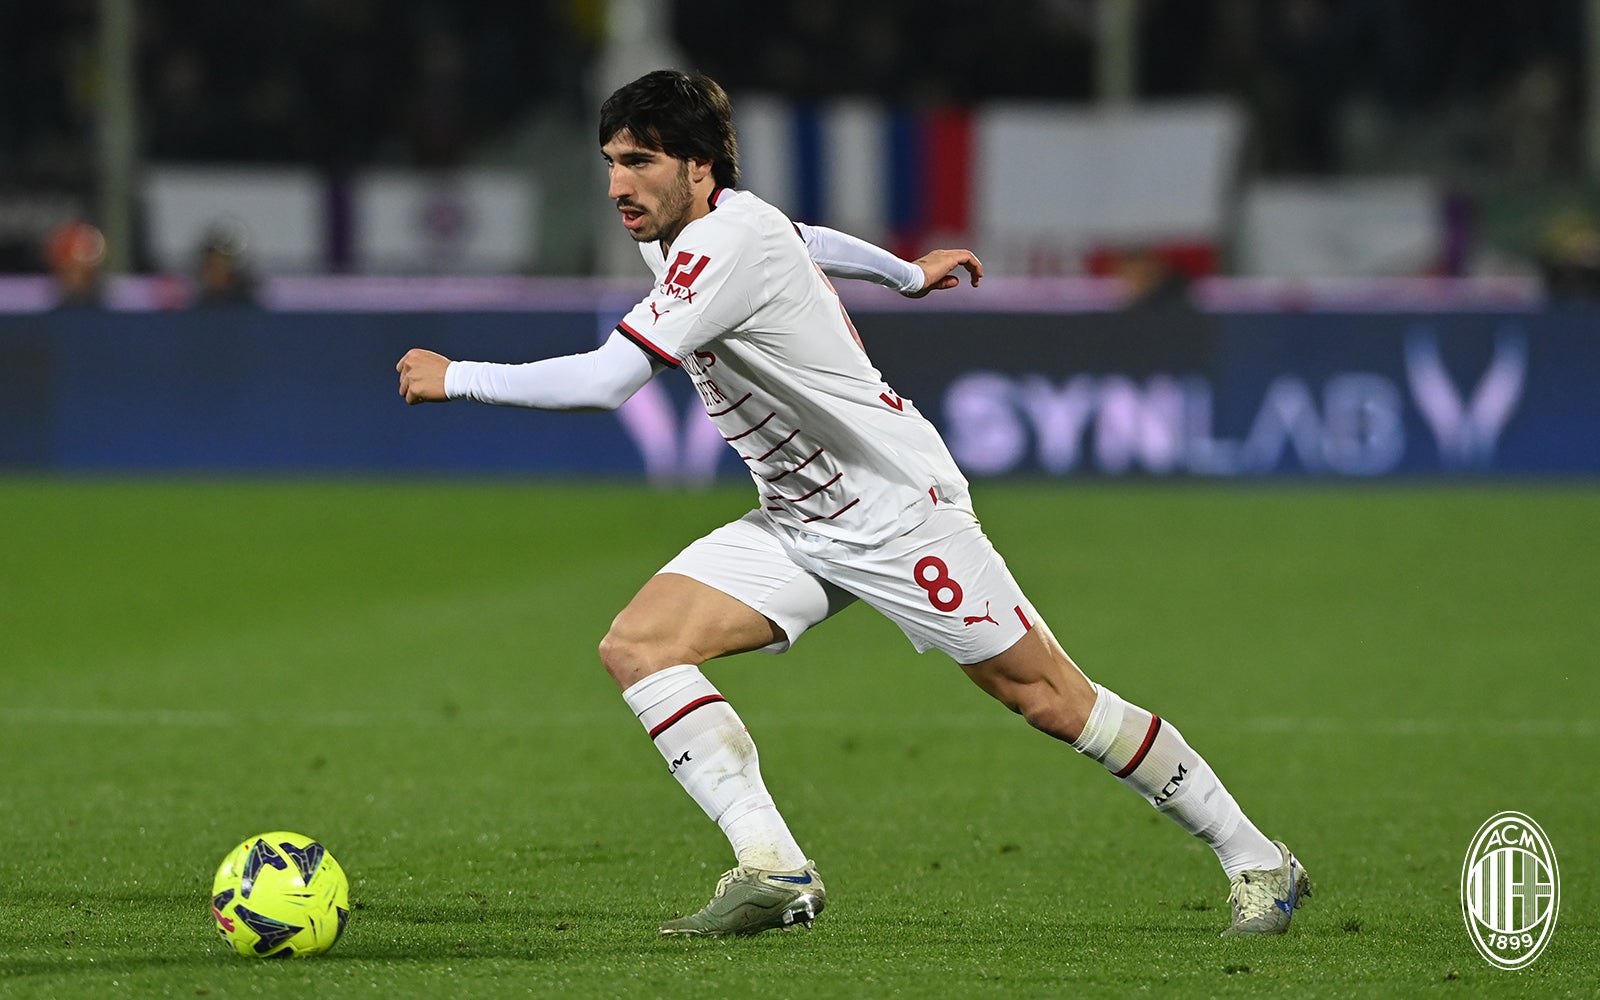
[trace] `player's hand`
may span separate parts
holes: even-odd
[[[399,392],[409,404],[448,401],[445,389],[445,372],[451,360],[434,352],[421,349],[411,349],[397,363],[396,369],[399,374]]]
[[[982,262],[968,249],[940,249],[932,251],[913,262],[923,271],[925,279],[923,287],[919,291],[902,293],[909,298],[920,298],[932,291],[955,288],[961,283],[957,270],[964,267],[970,276],[970,282],[973,287],[978,286],[983,274]]]

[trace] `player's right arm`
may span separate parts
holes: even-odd
[[[614,410],[640,389],[660,370],[631,341],[614,332],[598,350],[517,365],[453,360],[429,350],[411,349],[398,361],[399,392],[409,404],[465,399],[494,404],[553,410]]]

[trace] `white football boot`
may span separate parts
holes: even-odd
[[[1271,841],[1280,851],[1282,863],[1276,869],[1243,871],[1231,879],[1229,896],[1232,912],[1232,924],[1221,936],[1272,935],[1285,933],[1289,928],[1294,912],[1314,890],[1307,872],[1281,841]]]
[[[662,936],[707,936],[750,935],[770,929],[787,929],[798,925],[809,927],[824,907],[825,889],[813,862],[808,860],[802,868],[794,871],[769,871],[740,866],[722,875],[711,902],[697,913],[667,921],[660,926]]]

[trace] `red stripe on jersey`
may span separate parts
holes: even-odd
[[[826,516],[826,519],[831,520],[838,517],[856,505],[860,502],[860,498],[855,498],[843,507],[831,514]],[[809,523],[824,519],[821,515],[804,519],[802,523]]]
[[[1020,622],[1026,631],[1030,631],[1033,627],[1031,622],[1020,606],[1020,605],[1014,607],[1014,610]]]
[[[765,480],[770,483],[774,483],[791,474],[804,468],[819,456],[823,454],[824,448],[820,447],[815,452],[797,465],[784,472]]]
[[[973,169],[973,123],[970,111],[943,109],[932,113],[927,120],[925,133],[928,153],[921,158],[927,170],[924,176],[925,193],[923,201],[928,207],[927,223],[930,230],[965,233],[970,228],[971,180]]]
[[[680,367],[682,363],[680,359],[656,345],[647,338],[632,328],[624,321],[617,324],[616,330],[631,340],[653,358],[670,367],[675,369]]]
[[[681,708],[671,716],[649,731],[649,738],[654,739],[693,711],[709,704],[727,701],[721,694],[713,694],[696,699]]]
[[[842,477],[842,472],[836,474],[833,478],[799,497],[790,499],[784,498],[788,503],[799,503],[811,497],[838,482]]]
[[[761,455],[757,457],[756,461],[763,461],[790,442],[798,433],[798,427],[786,437],[778,442],[767,451]]]
[[[1159,716],[1152,715],[1151,722],[1143,741],[1137,752],[1125,767],[1114,773],[1114,777],[1121,778],[1127,777],[1142,763],[1149,751],[1161,727],[1161,720]]]
[[[775,411],[770,413],[758,423],[746,430],[738,434],[731,436],[724,436],[724,440],[730,442],[738,440],[760,429],[775,416]]]
[[[751,398],[752,393],[748,392],[728,407],[719,411],[708,411],[708,416],[714,417],[724,415],[736,409]]]

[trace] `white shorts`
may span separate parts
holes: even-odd
[[[758,510],[693,542],[659,571],[687,576],[730,595],[772,620],[787,638],[762,650],[778,654],[787,650],[805,631],[860,598],[897,624],[920,653],[937,647],[962,664],[972,664],[1006,651],[1032,627],[1038,616],[970,511],[953,505],[937,507],[927,520],[902,536],[874,546],[861,546],[798,533],[791,534],[775,526]]]

